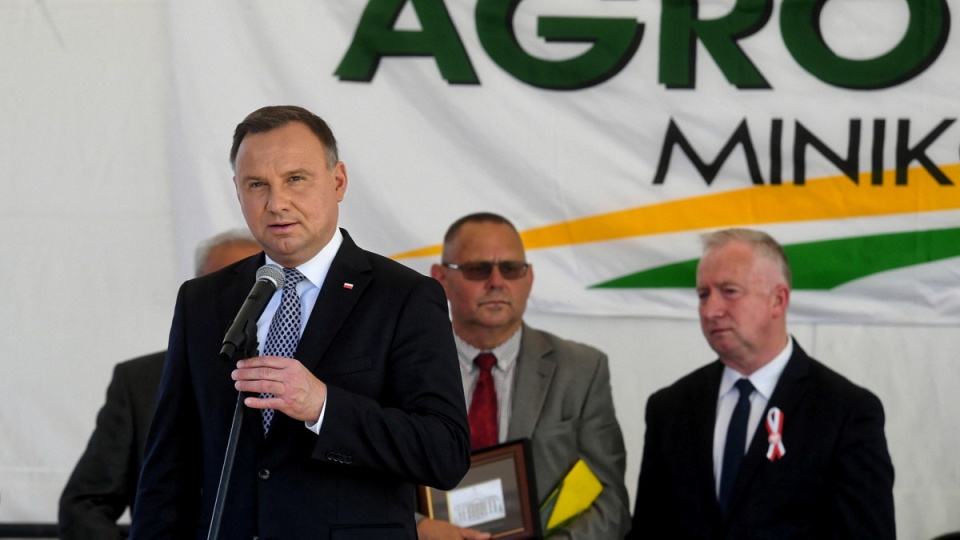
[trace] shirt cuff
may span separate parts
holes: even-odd
[[[321,411],[319,417],[317,421],[312,423],[308,421],[305,421],[305,427],[318,435],[324,419],[325,414],[326,398],[321,407]]]

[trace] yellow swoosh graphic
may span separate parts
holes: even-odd
[[[960,209],[960,188],[940,185],[925,169],[920,167],[909,170],[907,185],[895,186],[895,171],[885,171],[882,186],[870,185],[870,173],[861,173],[859,185],[844,176],[836,176],[807,181],[805,185],[792,184],[752,186],[747,188],[677,200],[582,218],[522,231],[521,236],[527,250],[711,228],[916,213]],[[430,246],[397,254],[390,257],[396,259],[441,255],[442,244]],[[939,167],[948,178],[960,178],[960,164]]]

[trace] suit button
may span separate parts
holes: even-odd
[[[263,468],[265,469],[261,469],[258,473],[258,477],[262,480],[267,480],[270,478],[270,474],[271,474],[269,469]]]
[[[343,464],[350,465],[352,462],[352,456],[344,456],[343,460],[342,461]]]
[[[326,458],[330,461],[337,462],[338,464],[341,460],[340,454],[332,451],[331,451],[327,453]]]

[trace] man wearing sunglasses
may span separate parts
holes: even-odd
[[[590,508],[551,538],[611,540],[623,539],[630,521],[628,497],[624,483],[625,449],[612,399],[607,356],[599,350],[528,327],[523,322],[523,314],[532,286],[534,273],[517,230],[507,219],[492,213],[476,213],[461,218],[450,226],[444,239],[442,262],[431,267],[431,275],[443,285],[449,302],[471,426],[473,449],[524,438],[531,439],[537,494],[542,500],[553,490],[578,459],[583,459],[603,484],[603,491]],[[487,533],[426,518],[418,523],[419,539],[490,539]],[[482,401],[488,400],[490,416],[484,418]],[[495,392],[483,391],[490,384]]]

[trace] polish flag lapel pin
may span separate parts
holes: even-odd
[[[348,290],[352,290],[354,286],[352,283],[343,282],[343,288]]]
[[[766,454],[766,458],[772,462],[784,456],[786,451],[782,440],[782,436],[784,421],[784,415],[779,408],[773,407],[768,410],[766,417],[766,428],[768,432],[768,440],[769,446]]]

